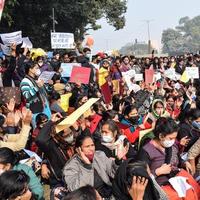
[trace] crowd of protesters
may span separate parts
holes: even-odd
[[[36,56],[26,48],[22,49],[13,44],[11,55],[0,58],[1,75],[2,83],[0,113],[0,200],[44,200],[44,185],[50,185],[50,200],[98,200],[103,199],[130,200],[172,200],[185,199],[196,200],[200,199],[200,140],[200,79],[191,79],[186,82],[178,80],[172,80],[165,76],[165,71],[171,68],[181,76],[187,67],[193,67],[200,68],[200,55],[188,53],[180,56],[162,57],[153,56],[142,58],[137,58],[133,56],[114,56],[101,52],[95,55],[91,55],[91,50],[88,46],[80,50],[61,52],[54,52],[53,57],[49,58],[45,55]],[[80,63],[82,67],[91,69],[89,84],[71,83],[68,77],[63,77],[61,63]],[[87,115],[83,114],[71,126],[67,126],[60,132],[56,131],[56,127],[59,123],[88,102],[92,98],[99,98],[91,107]],[[160,78],[149,84],[145,83],[145,69],[153,69],[155,73],[160,73]],[[16,100],[15,96],[10,97],[9,101],[5,102],[3,96],[6,89],[15,90],[20,89],[21,99]],[[43,71],[55,71],[52,79],[45,83],[38,78]],[[108,85],[111,92],[111,101],[107,104],[102,89],[104,83]],[[131,78],[131,88],[122,75],[130,70],[135,70],[135,77]],[[61,104],[61,97],[65,94],[70,94],[69,107],[66,111]],[[27,150],[35,153],[40,157],[41,161],[29,156]],[[144,80],[136,81],[137,74],[143,74]],[[118,88],[114,87],[114,82],[118,84]]]

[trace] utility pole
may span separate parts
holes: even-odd
[[[152,20],[144,20],[147,24],[148,38],[148,54],[151,54],[151,43],[150,30],[150,22],[154,21]]]
[[[52,12],[53,26],[53,32],[55,32],[55,13],[54,8],[52,8]]]

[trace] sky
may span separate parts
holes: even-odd
[[[161,48],[161,38],[163,30],[169,28],[173,28],[177,26],[180,18],[187,16],[191,18],[200,15],[200,0],[128,0],[127,7],[127,11],[125,15],[126,20],[126,24],[124,28],[116,32],[113,26],[108,25],[105,19],[98,20],[97,23],[101,25],[103,28],[96,31],[91,31],[87,33],[93,36],[95,42],[94,44],[93,51],[95,52],[104,50],[104,51],[108,50],[119,49],[126,44],[130,42],[134,42],[136,38],[140,42],[148,42],[148,31],[147,24],[144,20],[152,20],[150,23],[150,37],[152,41],[155,41]]]

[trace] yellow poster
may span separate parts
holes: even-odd
[[[60,105],[62,109],[66,112],[68,111],[69,105],[69,99],[72,95],[72,93],[68,93],[68,94],[61,95],[61,104]]]
[[[56,132],[58,133],[63,130],[67,128],[68,127],[72,126],[81,116],[82,115],[88,110],[92,107],[91,106],[99,100],[99,98],[92,98],[90,99],[84,104],[76,110],[70,115],[61,122],[56,126]]]

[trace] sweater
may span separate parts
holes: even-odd
[[[110,178],[114,178],[115,173],[118,167],[115,162],[107,157],[104,152],[98,151],[96,151],[94,157],[92,164],[87,164],[83,163],[83,162],[77,154],[71,159],[67,162],[64,168],[63,173],[64,179],[67,186],[70,191],[73,191],[83,186],[89,185],[94,186],[94,171],[96,170],[103,181],[107,185],[111,186],[111,183]]]
[[[21,130],[19,134],[10,134],[6,136],[7,138],[3,140],[5,141],[0,141],[0,148],[5,147],[12,149],[14,151],[19,151],[23,149],[24,148],[25,148],[29,135],[29,134],[31,127],[27,125],[23,125]]]

